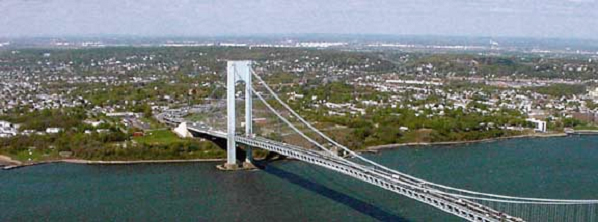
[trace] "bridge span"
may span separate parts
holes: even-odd
[[[243,145],[246,150],[246,161],[251,161],[251,148],[260,148],[308,163],[323,167],[384,189],[407,197],[429,205],[442,211],[470,221],[486,222],[555,221],[598,221],[598,200],[583,200],[549,199],[507,196],[466,190],[433,183],[389,168],[368,159],[332,139],[313,126],[277,96],[275,92],[252,70],[252,61],[229,61],[227,65],[227,125],[226,132],[220,131],[202,123],[188,123],[180,118],[168,119],[174,124],[181,122],[181,126],[185,126],[187,131],[195,137],[201,137],[213,140],[227,149],[227,161],[224,168],[234,168],[238,167],[237,152],[237,144]],[[269,139],[255,135],[252,128],[252,103],[253,96],[258,98],[268,110],[300,136],[318,149],[310,149]],[[256,78],[263,88],[280,107],[296,121],[298,121],[317,136],[327,141],[329,145],[348,154],[351,159],[340,157],[328,146],[323,145],[300,130],[262,97],[263,92],[258,92],[251,84],[252,78]],[[245,81],[245,134],[236,132],[236,92],[235,88],[237,81]]]
[[[248,137],[239,135],[235,137],[237,143],[240,144],[263,149],[273,152],[305,162],[323,167],[349,176],[392,192],[414,199],[432,206],[443,211],[471,221],[490,222],[506,221],[520,222],[525,220],[519,218],[513,217],[489,208],[477,203],[443,194],[442,192],[428,188],[426,185],[413,180],[370,167],[361,165],[350,161],[343,161],[336,157],[325,152],[307,149],[297,146],[275,141],[260,137]],[[192,124],[186,128],[195,136],[205,137],[205,136],[223,139],[227,139],[227,133],[213,130],[208,127],[195,124]]]

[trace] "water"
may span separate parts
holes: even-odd
[[[271,163],[264,171],[236,172],[221,172],[215,169],[215,163],[157,164],[119,166],[105,166],[62,164],[45,165],[0,172],[0,221],[81,221],[133,220],[148,221],[395,221],[461,221],[456,218],[425,205],[318,167],[294,161]],[[571,198],[598,199],[598,137],[568,137],[564,138],[524,139],[465,145],[390,149],[368,157],[392,167],[431,181],[468,189],[510,195],[555,198]]]

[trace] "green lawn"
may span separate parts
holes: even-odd
[[[51,150],[45,149],[45,151],[43,151],[39,149],[31,149],[30,151],[28,150],[24,150],[19,152],[16,156],[12,156],[13,158],[22,162],[35,161],[40,161],[45,160],[54,156]],[[31,150],[31,154],[30,156],[30,152]]]
[[[139,143],[154,144],[169,144],[177,142],[182,142],[186,140],[180,138],[175,134],[169,130],[157,130],[155,131],[147,132],[144,136],[140,137],[135,137],[134,140]]]
[[[592,125],[587,125],[585,126],[578,126],[574,127],[574,130],[598,130],[598,126]]]

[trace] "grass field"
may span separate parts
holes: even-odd
[[[185,141],[186,140],[180,138],[175,134],[169,130],[157,130],[155,131],[148,132],[143,136],[134,138],[135,141],[139,143],[154,144],[168,144]]]
[[[585,126],[578,126],[574,127],[574,130],[598,130],[598,126],[592,125],[587,125]]]
[[[27,150],[24,150],[19,152],[16,156],[11,157],[22,162],[35,161],[39,161],[46,160],[51,157],[56,156],[55,153],[50,153],[51,151],[47,149],[46,148],[45,152],[39,149],[31,149]]]

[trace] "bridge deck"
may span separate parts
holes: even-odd
[[[437,192],[414,180],[389,173],[385,171],[355,163],[335,156],[324,154],[320,152],[259,137],[251,138],[243,136],[236,136],[235,139],[237,143],[243,144],[272,151],[295,159],[316,165],[347,175],[362,181],[427,204],[446,212],[470,221],[494,222],[495,221],[523,221],[523,219],[512,217],[479,204]],[[226,133],[218,131],[211,130],[207,127],[192,125],[188,130],[203,134],[226,139]]]

